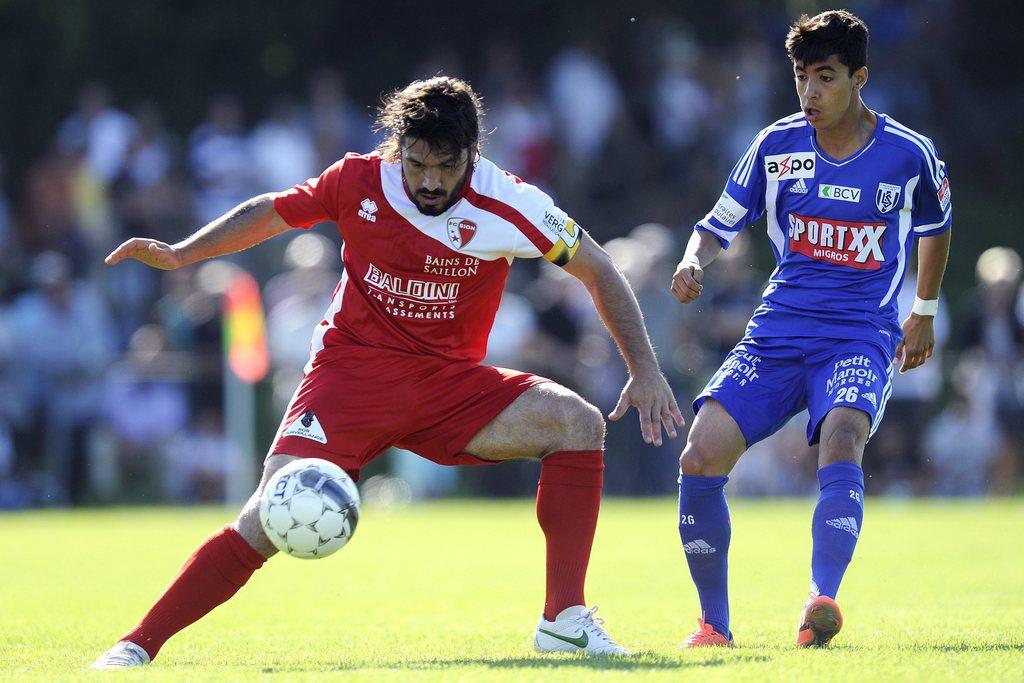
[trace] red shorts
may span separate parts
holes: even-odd
[[[340,466],[356,480],[360,469],[392,446],[403,448],[442,465],[472,465],[495,464],[462,451],[477,433],[527,389],[550,380],[528,373],[482,365],[353,346],[342,358],[318,364],[302,379],[289,405],[269,454],[324,458]]]

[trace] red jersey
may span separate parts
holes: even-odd
[[[314,331],[306,373],[319,363],[344,355],[345,346],[381,348],[460,361],[481,362],[512,259],[540,257],[562,266],[576,254],[582,231],[545,193],[480,157],[459,199],[440,216],[421,214],[407,191],[399,163],[387,163],[374,153],[367,155],[349,154],[319,175],[276,195],[274,208],[289,225],[306,228],[327,220],[336,222],[344,243],[342,250],[343,273],[323,320]]]

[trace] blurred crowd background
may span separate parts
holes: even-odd
[[[223,3],[13,2],[0,4],[0,486],[0,508],[117,502],[222,501],[233,456],[258,468],[307,357],[309,338],[339,277],[339,233],[330,225],[289,233],[229,260],[253,273],[262,287],[272,371],[256,388],[257,452],[238,454],[239,441],[225,430],[222,301],[228,267],[217,261],[165,274],[130,262],[109,269],[101,259],[124,238],[143,235],[174,243],[254,194],[282,189],[317,174],[347,151],[370,151],[377,141],[370,124],[381,93],[438,72],[465,77],[482,94],[488,111],[486,157],[547,191],[608,249],[635,289],[665,373],[685,407],[741,335],[772,267],[761,224],[751,229],[708,271],[702,299],[685,308],[666,289],[693,224],[712,206],[733,163],[758,129],[798,108],[782,42],[795,16],[829,7],[811,2],[624,3],[528,2],[501,7],[480,3],[439,8],[413,3]],[[998,22],[976,2],[848,2],[871,28],[867,104],[932,137],[947,162],[954,194],[954,247],[937,319],[938,349],[926,366],[897,378],[883,425],[868,446],[864,462],[872,494],[1008,495],[1020,490],[1024,419],[1024,301],[1020,187],[1024,88],[1012,64],[1010,26],[1019,25],[1020,9],[1002,8]],[[624,367],[582,287],[551,265],[521,260],[514,266],[491,339],[488,363],[536,371],[572,387],[608,413],[625,381]],[[384,498],[531,494],[537,480],[534,463],[456,471],[392,451],[367,470],[366,488]],[[805,415],[747,453],[729,484],[735,494],[800,495],[815,491],[815,465],[804,440]],[[641,496],[673,492],[682,438],[655,449],[642,443],[634,414],[609,427],[606,492]],[[905,317],[914,295],[913,269],[899,303]]]

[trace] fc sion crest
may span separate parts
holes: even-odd
[[[897,206],[900,198],[902,188],[898,185],[880,182],[876,194],[876,205],[880,213],[888,213]]]
[[[457,217],[448,218],[447,225],[447,233],[450,241],[456,249],[460,249],[466,246],[473,238],[477,230],[477,225],[472,221]]]

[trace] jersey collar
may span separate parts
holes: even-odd
[[[818,156],[828,163],[834,166],[841,166],[849,163],[855,160],[865,153],[875,142],[880,135],[885,123],[885,115],[871,110],[876,117],[876,125],[872,135],[862,147],[852,155],[841,160],[837,160],[824,152],[817,144],[815,132],[814,128],[809,126],[811,143],[814,150]]]

